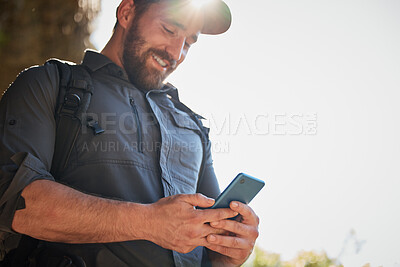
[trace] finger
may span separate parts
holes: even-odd
[[[252,209],[247,205],[243,203],[236,201],[232,201],[230,204],[230,208],[234,211],[235,211],[242,215],[243,219],[242,218],[243,223],[247,224],[258,225],[259,223],[259,219],[258,217]]]
[[[243,223],[231,220],[224,220],[220,221],[217,221],[209,223],[211,227],[227,231],[235,234],[238,236],[248,237],[256,239],[259,235],[258,231],[258,227],[250,225],[247,225]]]
[[[198,193],[194,194],[182,195],[185,201],[193,206],[204,207],[202,208],[210,207],[214,204],[215,200],[207,197],[202,194]]]
[[[238,212],[231,210],[233,209],[225,208],[221,208],[219,209],[215,209],[199,210],[199,213],[200,211],[204,223],[208,222],[217,221],[218,221],[234,217],[238,215]]]
[[[212,235],[207,236],[207,241],[211,244],[223,246],[228,248],[245,249],[251,247],[246,239],[234,236],[230,236],[218,235],[210,234]]]
[[[202,239],[201,237],[196,245],[199,246],[204,246],[202,247],[209,245],[209,242],[207,241],[207,237],[202,237]]]
[[[211,244],[207,241],[207,235],[205,236],[197,237],[190,240],[188,240],[187,245],[188,247],[192,247],[194,248],[200,246],[206,246]]]
[[[212,227],[211,228],[209,224],[204,224],[204,226],[202,230],[202,237],[206,237],[211,234],[222,235],[224,235],[228,233],[226,230]]]

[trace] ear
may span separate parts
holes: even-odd
[[[117,11],[117,15],[118,23],[122,28],[126,29],[128,26],[131,19],[133,18],[134,14],[135,5],[134,4],[134,0],[123,0],[118,7]]]

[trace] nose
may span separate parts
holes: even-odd
[[[184,54],[184,50],[186,39],[185,37],[180,37],[172,40],[166,48],[166,50],[175,61],[178,62],[182,59],[182,57]]]

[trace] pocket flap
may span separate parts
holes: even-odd
[[[176,125],[181,128],[184,128],[196,131],[200,131],[200,129],[199,127],[188,114],[179,110],[175,109],[170,112],[170,113]]]

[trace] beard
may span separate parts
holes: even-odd
[[[155,89],[161,89],[164,85],[163,81],[167,78],[168,75],[176,69],[176,61],[165,51],[149,47],[148,43],[144,39],[140,34],[138,28],[138,22],[139,18],[135,18],[128,31],[124,44],[124,48],[122,62],[125,70],[131,83],[141,90],[147,91]],[[170,62],[167,71],[163,72],[148,65],[148,60],[154,55],[155,55]]]

